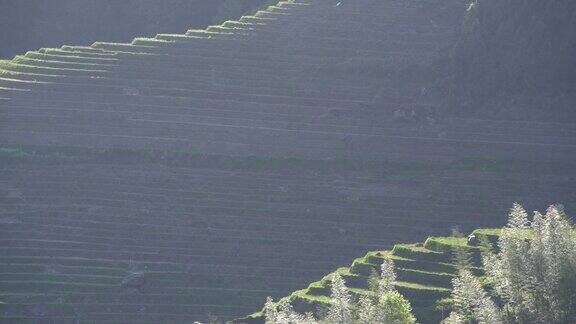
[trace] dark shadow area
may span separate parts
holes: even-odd
[[[573,94],[576,86],[576,2],[567,0],[553,1],[523,0],[488,0],[484,1],[473,1],[469,4],[463,21],[459,39],[454,52],[454,67],[452,85],[452,92],[456,97],[458,110],[483,114],[499,113],[503,118],[512,119],[523,118],[526,113],[532,114],[533,118],[550,119],[555,117],[565,121],[570,113],[566,108],[572,105],[576,99]]]
[[[0,0],[2,50],[24,55],[0,63],[0,323],[213,323],[240,318],[236,323],[263,323],[261,308],[269,296],[275,300],[285,297],[297,312],[315,311],[318,316],[329,306],[334,270],[357,296],[374,294],[374,278],[386,258],[397,262],[397,292],[409,300],[419,324],[437,323],[450,311],[452,282],[468,255],[454,255],[455,248],[474,251],[478,274],[482,239],[495,243],[514,201],[530,211],[555,206],[557,216],[576,214],[575,25],[575,0],[186,0],[65,0]],[[519,229],[519,244],[525,252],[526,229]],[[278,3],[252,15],[255,9],[270,2]],[[539,267],[529,266],[517,268],[528,274]],[[576,323],[540,320],[525,323]],[[559,249],[545,248],[552,257]]]

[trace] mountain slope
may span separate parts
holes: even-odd
[[[391,250],[379,251],[372,251],[360,258],[355,259],[349,267],[343,267],[336,270],[345,280],[353,295],[370,294],[370,286],[369,282],[371,274],[378,274],[383,258],[388,258],[394,261],[398,278],[396,289],[409,299],[419,323],[438,323],[442,318],[442,300],[449,298],[452,286],[451,281],[456,275],[457,268],[454,264],[453,253],[455,249],[465,249],[470,253],[475,271],[481,274],[480,263],[480,255],[477,245],[468,245],[468,238],[448,237],[429,237],[423,243],[409,244],[396,244]],[[316,313],[329,305],[331,273],[319,281],[311,283],[307,288],[295,292],[286,297],[294,307],[296,311]],[[500,234],[498,229],[479,229],[472,232],[476,238],[485,237],[494,243]],[[263,322],[263,315],[260,311],[244,318],[235,320],[234,323],[258,323]]]
[[[211,314],[228,320],[256,309],[266,296],[281,297],[367,251],[384,249],[399,241],[417,241],[429,235],[439,235],[455,225],[467,230],[483,225],[499,225],[512,200],[534,209],[562,200],[569,211],[575,198],[574,164],[576,129],[570,120],[555,122],[531,120],[529,114],[513,120],[483,119],[444,116],[439,84],[465,8],[464,1],[397,1],[367,0],[347,1],[303,0],[282,2],[257,14],[203,30],[136,40],[130,44],[96,43],[89,47],[70,46],[33,51],[2,65],[0,80],[0,285],[6,303],[0,312],[0,320],[30,322],[130,322],[147,323],[204,320]]]

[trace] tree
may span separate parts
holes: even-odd
[[[375,304],[373,300],[370,296],[365,296],[359,297],[358,310],[357,309],[358,314],[357,316],[359,324],[370,324],[375,323],[378,316],[378,309]]]
[[[264,312],[265,322],[271,324],[278,324],[279,314],[278,310],[271,297],[267,297],[266,304],[265,302],[264,308]]]
[[[409,301],[400,294],[394,287],[396,276],[392,260],[385,258],[381,266],[381,273],[373,291],[365,295],[360,296],[357,303],[353,301],[350,291],[341,275],[337,273],[332,274],[331,293],[331,302],[326,319],[316,320],[311,314],[301,315],[295,313],[289,303],[285,300],[281,301],[280,305],[274,305],[271,298],[268,298],[264,308],[265,319],[267,324],[304,324],[329,323],[350,324],[354,323],[367,324],[412,324],[416,322]]]
[[[384,258],[383,262],[381,265],[381,276],[378,285],[378,295],[381,296],[388,292],[395,291],[394,284],[396,282],[397,276],[394,269],[394,264],[392,260],[388,258]]]
[[[466,323],[466,321],[463,316],[462,316],[456,312],[451,312],[449,316],[442,321],[442,324],[462,324]]]
[[[386,292],[380,299],[379,306],[380,319],[375,323],[396,324],[412,324],[416,323],[416,319],[412,314],[412,309],[408,300],[396,290]]]
[[[507,226],[503,228],[498,243],[497,254],[487,247],[483,253],[483,265],[489,282],[493,285],[494,296],[502,306],[497,308],[478,281],[469,270],[460,269],[459,276],[454,282],[453,296],[456,313],[451,320],[459,318],[486,323],[496,323],[499,317],[501,322],[512,323],[569,323],[576,322],[576,239],[572,228],[561,206],[550,206],[544,216],[536,211],[531,223],[527,214],[520,204],[514,204],[511,210]]]
[[[393,262],[390,258],[385,258],[381,266],[381,274],[377,286],[375,298],[371,298],[367,296],[361,297],[358,304],[358,322],[363,323],[410,324],[415,322],[415,318],[412,314],[412,309],[409,301],[396,291],[394,284],[397,278]]]
[[[285,299],[283,300],[277,305],[274,304],[272,298],[268,297],[264,307],[265,322],[268,324],[317,324],[316,319],[309,313],[302,315],[294,311],[289,301]]]
[[[332,323],[345,324],[350,322],[352,317],[352,306],[350,293],[347,287],[346,287],[344,279],[337,273],[334,273],[332,278],[331,291],[331,296],[332,304],[328,312],[328,320]]]
[[[457,313],[456,317],[470,321],[476,321],[480,323],[491,324],[495,324],[502,323],[501,315],[499,310],[484,290],[482,286],[475,276],[467,269],[460,269],[458,277],[453,280],[453,290],[452,295],[454,302],[454,307]]]

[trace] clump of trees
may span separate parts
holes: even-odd
[[[284,299],[277,304],[269,297],[264,307],[265,320],[267,324],[318,324],[322,323],[339,324],[349,324],[353,323],[368,324],[378,323],[389,324],[412,324],[416,322],[409,301],[395,289],[394,284],[396,277],[392,260],[386,258],[381,266],[381,274],[370,294],[360,296],[358,300],[354,300],[342,277],[337,272],[332,275],[330,305],[325,314],[316,319],[312,313],[300,314],[295,311],[289,301]]]
[[[507,226],[503,228],[496,247],[486,240],[481,243],[483,267],[485,271],[483,281],[473,275],[469,267],[463,266],[459,269],[459,275],[453,282],[453,290],[454,310],[443,323],[484,323],[488,324],[507,323],[576,323],[576,238],[572,227],[562,208],[558,206],[550,206],[545,215],[535,212],[531,221],[525,211],[519,204],[515,204],[511,210]]]
[[[508,223],[501,231],[498,241],[494,244],[484,237],[480,238],[479,246],[482,258],[483,275],[479,277],[470,260],[470,255],[462,250],[457,250],[455,261],[458,267],[458,276],[453,280],[452,301],[452,311],[443,324],[476,324],[549,323],[553,324],[576,323],[576,233],[561,205],[551,205],[544,215],[536,211],[531,219],[521,205],[515,203],[509,215]],[[276,304],[269,297],[264,308],[266,324],[309,324],[332,323],[343,324],[356,323],[369,324],[378,323],[411,324],[416,322],[409,301],[393,288],[396,277],[392,260],[386,258],[381,267],[381,275],[371,283],[372,292],[354,299],[341,276],[337,272],[332,276],[330,305],[326,311],[315,312],[324,315],[317,318],[311,313],[301,314],[295,311],[286,298]]]

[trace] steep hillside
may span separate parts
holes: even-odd
[[[500,225],[511,201],[520,201],[531,210],[562,200],[570,213],[575,198],[574,164],[576,127],[572,120],[553,122],[534,120],[529,115],[513,120],[442,116],[443,92],[438,90],[466,8],[464,0],[361,0],[351,1],[301,0],[285,2],[254,15],[203,30],[135,39],[131,44],[107,43],[33,51],[1,65],[0,82],[0,286],[6,302],[0,311],[0,321],[45,322],[179,323],[216,316],[229,320],[257,309],[266,296],[281,297],[369,250],[382,250],[399,241],[418,241],[429,235],[439,235],[455,225],[467,230],[486,224]]]
[[[136,35],[154,35],[160,32],[178,32],[187,28],[204,28],[209,25],[238,17],[266,4],[278,3],[278,0],[165,0],[161,2],[153,0],[59,0],[49,1],[39,0],[11,1],[0,1],[0,11],[5,13],[0,21],[0,30],[6,31],[0,35],[0,58],[11,58],[32,48],[67,44],[88,45],[97,40],[103,40],[116,42],[129,41]]]
[[[450,298],[451,282],[456,276],[456,267],[454,263],[454,249],[464,249],[469,251],[476,273],[481,274],[480,261],[480,253],[477,246],[468,244],[468,238],[449,237],[429,237],[423,243],[409,244],[396,244],[391,250],[377,251],[372,251],[360,258],[355,259],[349,267],[343,267],[336,270],[345,280],[347,285],[355,296],[370,293],[370,275],[378,274],[383,258],[388,258],[394,261],[398,278],[396,285],[397,290],[409,299],[419,323],[439,323],[443,317],[442,310],[445,300]],[[330,294],[330,286],[331,274],[328,274],[319,281],[313,282],[306,288],[295,292],[286,297],[298,312],[310,312],[317,313],[327,308]],[[497,240],[500,231],[496,229],[479,229],[472,232],[478,241],[482,235],[493,242]],[[263,323],[263,315],[260,311],[249,316],[233,321],[237,323]]]
[[[457,107],[468,112],[474,112],[479,115],[498,114],[506,118],[514,118],[520,114],[527,113],[543,120],[558,119],[576,119],[572,107],[576,101],[576,11],[576,2],[568,0],[552,1],[524,0],[475,0],[469,7],[463,23],[463,29],[455,50],[454,65],[453,94],[459,98]]]

